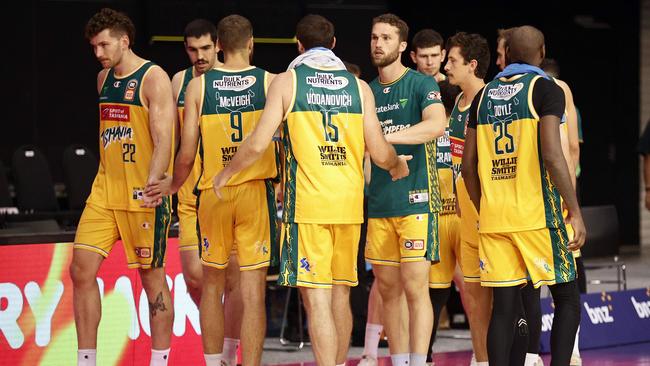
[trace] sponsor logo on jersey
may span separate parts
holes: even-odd
[[[345,146],[319,145],[318,146],[322,166],[343,166],[347,164],[347,151]]]
[[[101,104],[100,107],[100,120],[107,121],[130,122],[130,108],[129,106],[109,104]]]
[[[135,98],[135,91],[137,87],[138,83],[138,79],[132,79],[127,82],[127,87],[125,91],[124,98],[124,100],[129,101],[133,101]]]
[[[221,90],[238,91],[242,91],[253,86],[256,82],[256,77],[252,75],[245,76],[237,75],[228,76],[224,75],[221,79],[213,81],[213,88]]]
[[[426,99],[430,101],[440,101],[441,99],[441,93],[438,91],[430,91],[427,95]]]
[[[385,94],[386,94],[390,93],[391,89],[391,87],[386,87],[381,91]]]
[[[306,272],[310,272],[311,270],[311,266],[309,262],[306,257],[304,257],[300,259],[300,268],[305,270]]]
[[[144,187],[133,187],[132,190],[132,199],[135,200],[142,200],[143,198]]]
[[[383,133],[384,135],[398,131],[405,129],[411,126],[409,125],[411,124],[401,125],[393,125],[393,119],[388,119],[384,121],[380,121],[380,126],[382,127]]]
[[[517,173],[517,157],[512,157],[508,158],[492,159],[491,180],[499,180],[512,179],[516,177]]]
[[[536,266],[543,271],[547,273],[549,273],[551,272],[551,268],[549,264],[547,262],[545,258],[544,258],[539,257],[534,259],[535,266]]]
[[[209,241],[208,241],[207,237],[204,237],[203,240],[203,245],[202,243],[204,251],[207,251],[209,249],[210,245]]]
[[[506,101],[510,99],[523,89],[524,85],[523,83],[517,83],[513,85],[508,84],[504,85],[498,85],[498,88],[489,89],[487,94],[489,98],[497,100],[504,100]]]
[[[135,249],[135,253],[137,257],[142,258],[150,258],[151,256],[151,249],[147,247],[136,247]]]
[[[399,110],[400,108],[400,104],[398,103],[392,103],[390,104],[379,106],[376,107],[376,113],[382,113],[395,110]]]
[[[409,203],[412,204],[429,202],[429,195],[427,191],[415,191],[417,192],[413,192],[409,193]]]
[[[323,88],[331,90],[337,90],[343,88],[348,85],[349,82],[348,79],[342,76],[334,76],[334,73],[315,72],[315,76],[307,76],[305,79],[306,83],[315,87]]]
[[[150,223],[145,221],[141,224],[141,228],[147,230],[151,228],[151,224]]]
[[[113,85],[114,88],[119,88],[121,84],[121,81],[118,80],[114,82]]]

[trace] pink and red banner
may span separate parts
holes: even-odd
[[[77,344],[72,303],[72,284],[68,271],[72,255],[72,244],[68,243],[0,246],[0,365],[24,366],[43,365],[76,365]],[[117,242],[108,258],[104,261],[97,278],[102,298],[102,317],[99,328],[97,359],[98,365],[148,365],[151,347],[148,302],[141,285],[137,270],[127,269],[124,251],[121,242]],[[169,239],[166,266],[167,280],[173,299],[175,316],[169,365],[197,365],[203,362],[198,308],[188,296],[180,265],[176,239]]]

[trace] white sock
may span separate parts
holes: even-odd
[[[364,342],[364,350],[363,354],[376,359],[378,351],[378,344],[380,340],[381,333],[383,329],[383,325],[368,323],[366,325],[365,337]]]
[[[577,328],[576,334],[573,351],[571,355],[576,356],[580,357],[579,346],[579,339],[580,327]]]
[[[526,356],[524,366],[535,366],[536,363],[540,355],[531,353],[526,353]]]
[[[77,365],[80,366],[95,366],[96,364],[96,349],[79,349],[78,352],[78,358]]]
[[[204,354],[204,358],[206,363],[206,366],[221,366],[222,354]]]
[[[397,354],[391,355],[391,359],[392,363],[393,366],[409,366],[410,356],[408,353],[403,353],[401,354]]]
[[[474,351],[472,354],[472,357],[470,361],[470,366],[477,366],[477,362],[476,357]]]
[[[237,363],[237,350],[240,343],[239,339],[228,338],[224,338],[223,348],[222,355],[223,360],[227,361],[230,366],[235,366]]]
[[[169,357],[170,348],[169,348],[165,350],[158,350],[152,349],[151,357],[150,366],[167,366]]]
[[[483,361],[485,362],[476,362],[476,366],[489,366],[489,362],[487,361]]]
[[[409,357],[410,359],[409,366],[426,366],[426,355],[422,354],[412,353],[410,353]]]

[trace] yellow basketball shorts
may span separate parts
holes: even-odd
[[[341,285],[354,286],[358,285],[357,270],[357,258],[361,224],[320,224],[298,223],[282,223],[280,266],[278,284],[283,286],[317,288],[329,288],[333,285]]]
[[[373,264],[382,265],[398,266],[405,262],[425,261],[439,262],[438,213],[425,213],[400,217],[380,218],[369,218],[365,254],[366,261]]]
[[[546,285],[569,282],[576,278],[575,262],[572,254],[567,248],[568,239],[566,230],[564,226],[560,228],[545,228],[529,231],[505,233],[479,233],[480,278],[482,286],[495,287],[505,287],[514,286],[526,283],[530,279],[536,288]]]
[[[439,263],[431,266],[429,278],[429,288],[450,288],[455,270],[456,264],[460,257],[460,218],[454,213],[439,216],[439,227],[438,231],[439,237],[439,255],[440,259]]]
[[[198,250],[200,241],[197,229],[197,216],[196,203],[183,202],[179,201],[178,203],[179,233],[179,241],[178,248],[180,251],[189,250]]]
[[[98,253],[104,257],[108,256],[115,242],[121,237],[123,244],[129,268],[157,268],[164,267],[168,232],[171,220],[171,201],[169,197],[165,197],[162,204],[158,207],[149,211],[140,212],[108,209],[92,204],[87,204],[82,214],[76,231],[74,248],[89,250]]]
[[[277,260],[277,240],[279,231],[276,216],[275,196],[272,182],[268,180],[256,180],[233,186],[225,186],[221,191],[223,198],[219,199],[212,189],[200,191],[198,201],[198,215],[200,243],[199,254],[203,265],[223,269],[227,267],[230,256],[235,246],[240,270],[252,270],[275,264]]]

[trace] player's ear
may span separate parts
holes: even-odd
[[[332,43],[330,49],[334,50],[333,49],[335,48],[336,42],[336,37],[333,37]]]
[[[406,50],[407,46],[407,42],[405,41],[401,41],[399,47],[399,52],[404,52]]]
[[[304,46],[302,44],[298,39],[297,41],[297,47],[299,54],[301,54],[305,52]]]
[[[441,51],[441,61],[444,61],[446,57],[446,51],[447,50],[443,49]]]
[[[412,62],[416,64],[417,63],[416,60],[416,55],[415,51],[410,51],[409,55],[410,55]]]

